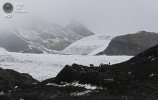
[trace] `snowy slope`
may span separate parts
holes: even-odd
[[[42,80],[54,77],[59,73],[66,64],[68,64],[70,65],[74,63],[85,65],[89,65],[92,64],[96,65],[96,66],[101,64],[102,63],[107,64],[110,62],[112,63],[110,64],[118,63],[127,60],[131,58],[131,56],[91,56],[73,55],[69,55],[45,54],[31,54],[15,53],[7,52],[4,52],[0,53],[0,67],[5,68],[13,69],[20,72],[24,73],[28,73],[38,80]]]
[[[0,47],[0,53],[5,52],[9,52],[5,49]]]
[[[43,21],[34,21],[34,23],[29,23],[26,25],[18,27],[16,30],[17,35],[26,41],[30,44],[30,46],[34,47],[38,47],[46,51],[47,52],[52,51],[50,50],[55,50],[59,51],[65,48],[65,47],[83,37],[76,33],[71,31],[70,29],[68,32],[68,30],[57,24],[51,23],[47,23]]]
[[[6,29],[0,30],[0,47],[2,47],[11,52],[33,53],[56,53],[60,51],[61,51],[74,42],[86,36],[93,35],[93,33],[84,26],[82,24],[75,22],[68,24],[69,28],[68,26],[67,28],[60,25],[54,23],[50,23],[42,20],[34,19],[36,20],[32,20],[26,21],[25,25],[24,23],[17,24],[8,30],[8,28]],[[71,26],[72,26],[74,27],[72,29]],[[77,26],[73,26],[75,24]],[[83,32],[87,31],[86,32],[86,33]],[[72,23],[73,25],[71,25]]]
[[[91,54],[89,55],[94,55],[103,50],[106,48],[113,37],[112,36],[100,35],[91,35],[93,36],[89,36],[79,40],[76,42],[72,44],[62,51],[62,54],[69,54],[82,55],[86,55]]]
[[[17,31],[18,35],[22,38],[24,39],[32,45],[35,44],[41,47],[42,46],[47,49],[49,50],[53,50],[60,51],[64,49],[72,43],[75,42],[80,39],[86,36],[94,35],[93,34],[93,33],[85,27],[85,26],[78,22],[72,22],[65,27],[62,27],[61,25],[54,23],[49,23],[42,20],[33,20],[32,22],[28,22],[28,23],[24,25],[18,26]],[[70,27],[74,26],[73,27],[73,28]],[[73,29],[75,28],[76,30]],[[77,31],[80,30],[79,32]],[[86,34],[85,32],[86,29]],[[74,25],[75,23],[75,27]]]
[[[100,52],[104,50],[109,46],[107,45],[111,42],[109,41],[107,41],[104,45],[96,49],[88,54],[89,55],[96,55]]]

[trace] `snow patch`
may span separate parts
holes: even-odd
[[[156,74],[151,74],[150,77],[152,77]]]
[[[93,91],[87,90],[83,92],[75,92],[70,95],[75,96],[80,96],[85,95]]]
[[[65,85],[58,85],[54,83],[49,83],[46,85],[50,85],[60,87],[73,86],[78,87],[82,87],[89,90],[102,89],[104,88],[101,87],[93,86],[89,84],[81,84],[77,82],[69,83],[64,83],[66,82],[62,83]]]

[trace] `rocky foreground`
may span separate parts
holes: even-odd
[[[42,82],[39,82],[31,77],[30,75],[16,72],[12,70],[0,69],[0,100],[157,100],[158,98],[158,45],[157,45],[141,53],[136,56],[125,62],[113,65],[105,64],[101,64],[100,66],[96,66],[90,65],[91,67],[74,64],[72,66],[66,65],[64,69],[54,78],[49,79]]]

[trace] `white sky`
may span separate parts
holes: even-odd
[[[2,8],[3,4],[8,1],[12,2],[14,4],[18,2],[22,2],[24,5],[24,9],[28,10],[28,14],[17,14],[13,13],[13,18],[9,19],[4,18],[4,13],[2,9],[1,8],[0,11],[0,20],[1,24],[0,28],[9,24],[18,22],[19,20],[25,23],[26,19],[32,18],[36,18],[40,19],[41,18],[50,22],[54,22],[58,23],[62,25],[66,25],[71,19],[75,19],[81,22],[82,23],[95,33],[98,34],[116,35],[123,34],[131,33],[143,30],[155,32],[158,32],[158,0],[1,0],[0,3],[0,7]]]

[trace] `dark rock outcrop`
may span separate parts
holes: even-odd
[[[96,67],[86,67],[81,65],[73,64],[72,66],[68,66],[68,65],[64,67],[64,68],[56,77],[54,81],[54,82],[59,84],[63,82],[66,82],[71,83],[77,81],[80,83],[85,84],[100,85],[104,82],[104,79],[108,78],[106,77],[108,76],[103,73],[99,72],[98,68]]]
[[[62,69],[61,73],[59,73],[56,77],[58,78],[55,78],[55,80],[57,83],[64,82],[73,82],[73,81],[78,79],[78,78],[82,72],[80,68],[78,67],[71,67],[67,65],[68,66],[65,66],[63,70]]]
[[[108,55],[130,55],[134,56],[143,51],[158,44],[158,35],[157,33],[142,31],[139,32],[134,34],[129,34],[121,36],[118,36],[111,40],[111,43],[110,41],[108,48],[107,46],[106,50],[105,50],[101,52],[97,54],[99,55],[105,54]]]
[[[129,74],[129,75],[137,80],[141,81],[150,82],[155,82],[151,84],[153,84],[158,82],[158,66],[157,68],[158,64],[158,45],[155,46],[139,54],[127,61],[119,64],[112,65],[110,68],[111,69],[116,69],[121,72],[125,75]]]
[[[22,73],[20,73],[10,69],[4,69],[0,68],[0,91],[5,91],[10,89],[11,90],[15,88],[15,87],[28,85],[32,85],[34,83],[38,83],[38,81],[32,78],[33,77],[28,74]]]
[[[85,84],[100,85],[104,82],[104,79],[108,78],[106,77],[108,76],[103,73],[99,72],[99,69],[96,67],[86,67],[81,65],[73,64],[72,66],[68,66],[68,65],[64,67],[64,68],[55,78],[54,82],[59,84],[63,82],[66,82],[71,83],[77,81],[80,83]]]

